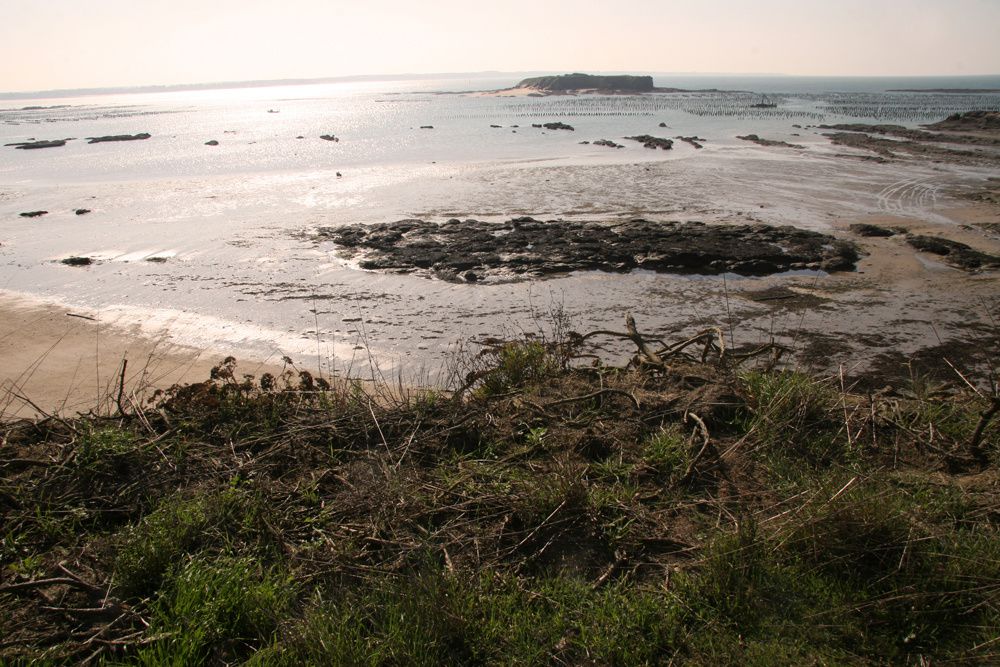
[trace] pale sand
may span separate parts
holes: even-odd
[[[100,412],[113,411],[118,394],[123,360],[127,358],[124,400],[142,401],[156,389],[165,389],[174,384],[208,380],[212,368],[225,358],[225,351],[192,349],[171,343],[166,332],[156,339],[102,325],[99,315],[84,314],[0,291],[0,421],[44,414],[72,415],[93,409]],[[282,367],[240,360],[236,371],[258,376],[264,372],[280,372]]]

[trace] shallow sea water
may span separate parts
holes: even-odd
[[[566,311],[575,328],[619,327],[626,312],[632,312],[647,331],[669,336],[728,317],[755,318],[753,306],[730,302],[729,291],[750,279],[583,273],[525,283],[454,285],[411,275],[385,275],[359,271],[330,245],[313,239],[316,227],[417,217],[502,220],[521,215],[547,218],[755,221],[827,230],[838,220],[882,213],[940,222],[952,189],[982,180],[991,174],[973,167],[877,164],[845,157],[813,125],[877,120],[914,126],[968,108],[1000,108],[1000,95],[938,95],[884,92],[872,81],[829,80],[688,79],[659,85],[739,88],[748,92],[530,98],[459,95],[453,91],[500,88],[513,80],[451,80],[339,84],[0,101],[0,143],[75,137],[63,148],[24,151],[0,147],[0,289],[71,307],[109,323],[168,337],[178,343],[260,360],[288,356],[329,373],[368,372],[369,361],[414,381],[433,381],[457,346],[473,337],[545,327],[554,311]],[[653,151],[621,138],[635,134],[700,136],[703,150],[678,141],[672,151]],[[85,136],[149,132],[147,141],[87,145]],[[747,133],[804,145],[802,150],[760,147],[734,138]],[[785,323],[770,321],[752,323],[747,336],[762,338]],[[558,120],[574,125],[574,132],[533,129],[531,124]],[[81,255],[99,260],[90,267],[65,267],[59,259]],[[753,109],[762,91],[780,103],[776,109]],[[626,145],[621,150],[579,144],[604,138]],[[22,219],[18,212],[48,210],[42,218]],[[321,141],[320,134],[335,134],[340,142]],[[94,211],[77,217],[77,207]]]

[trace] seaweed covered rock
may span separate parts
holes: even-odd
[[[1000,257],[981,252],[974,249],[966,244],[948,239],[933,236],[921,235],[909,235],[906,240],[911,246],[920,251],[937,255],[942,257],[946,263],[961,269],[972,271],[1000,267]]]
[[[642,143],[645,148],[654,149],[654,150],[658,148],[665,150],[670,150],[673,146],[673,140],[664,138],[660,138],[649,135],[638,135],[636,136],[624,137],[626,139]]]
[[[653,222],[640,219],[614,224],[557,220],[543,222],[525,216],[501,224],[474,220],[452,220],[442,223],[411,219],[389,223],[320,228],[316,238],[334,242],[344,255],[357,259],[362,269],[391,272],[420,272],[454,282],[507,281],[586,270],[616,272],[627,272],[638,269],[677,274],[717,274],[731,272],[743,275],[767,275],[790,270],[813,269],[832,271],[853,269],[859,254],[853,244],[824,234],[788,226],[707,224],[695,222]]]

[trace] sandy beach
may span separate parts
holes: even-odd
[[[168,331],[154,337],[102,323],[100,314],[72,310],[7,292],[0,292],[0,357],[4,369],[0,383],[0,419],[11,419],[43,414],[72,415],[79,411],[114,411],[122,377],[122,367],[125,360],[123,400],[142,402],[158,389],[166,389],[175,384],[208,380],[212,368],[227,356],[224,350],[194,349],[171,343]],[[267,371],[281,371],[280,359],[274,364],[243,360],[238,365],[239,371],[258,375]]]

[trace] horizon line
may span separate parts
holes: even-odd
[[[149,84],[121,85],[12,91],[0,91],[0,99],[23,99],[127,93],[179,92],[216,89],[270,87],[282,85],[303,85],[360,81],[393,81],[418,80],[426,78],[460,78],[465,76],[504,75],[549,75],[556,70],[526,70],[522,71],[481,70],[458,72],[412,72],[392,74],[364,74],[321,77],[298,77],[275,79],[255,79],[164,84]],[[778,73],[740,72],[693,72],[639,71],[643,74],[655,76],[709,76],[803,78],[827,79],[834,78],[868,79],[967,78],[999,77],[1000,73],[976,74],[918,74],[896,75],[891,74],[869,75],[805,75]],[[592,70],[601,74],[635,74],[634,70],[629,72],[614,70]]]

